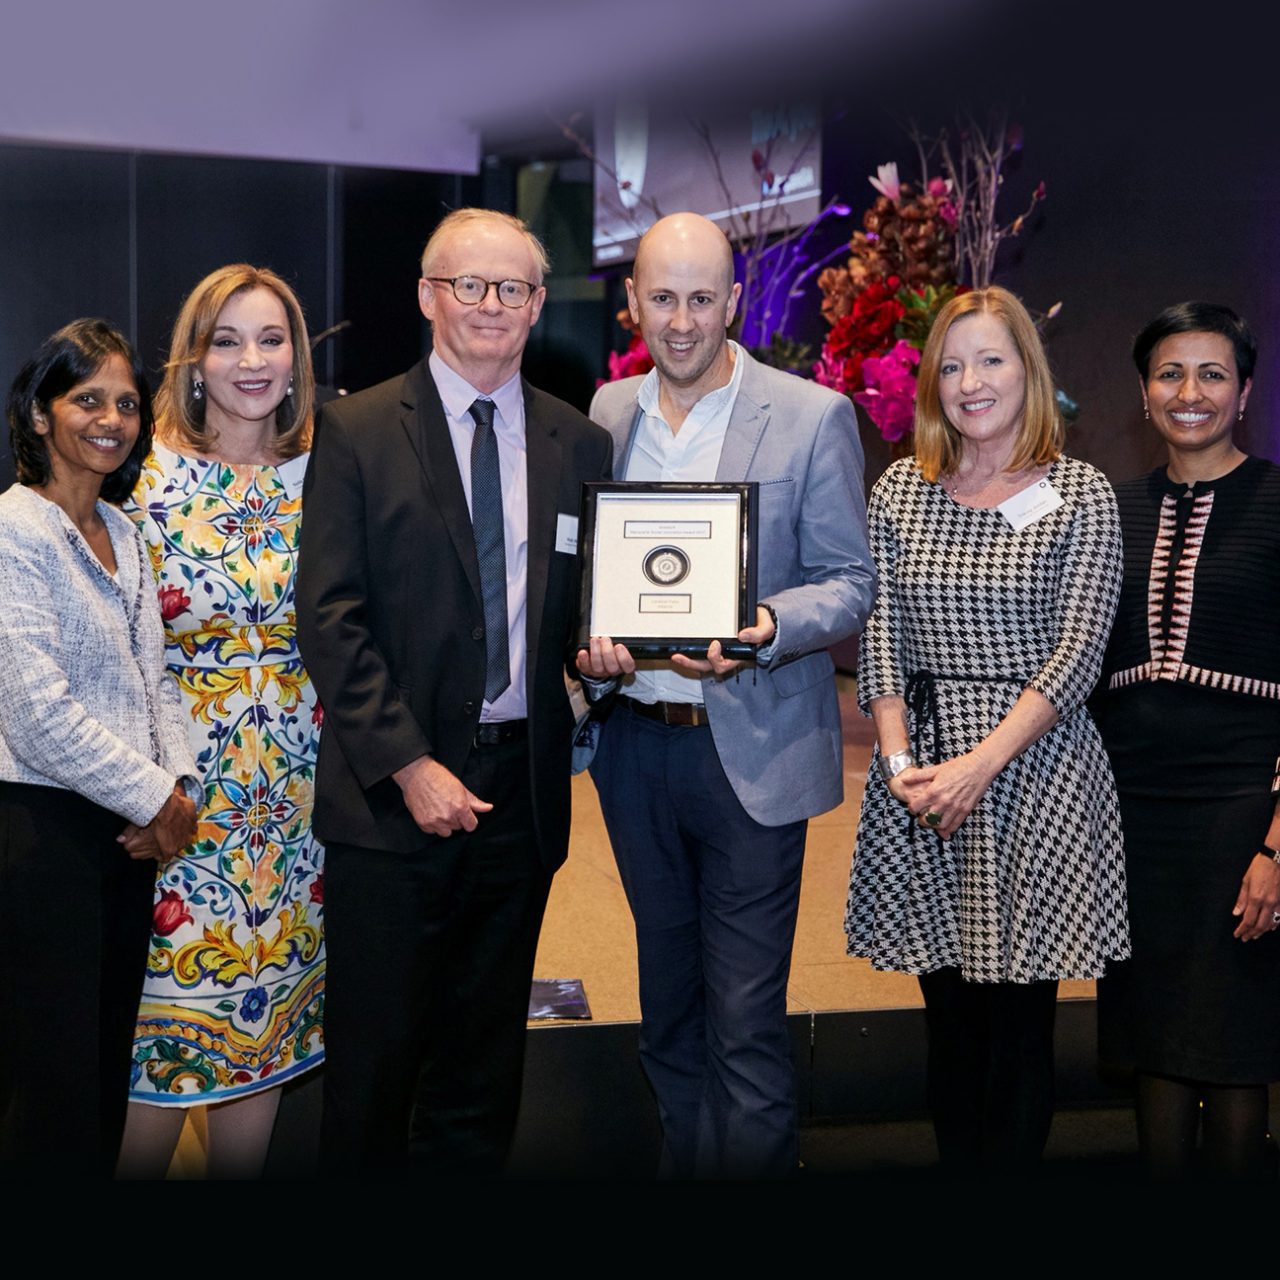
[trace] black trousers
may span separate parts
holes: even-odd
[[[4,781],[0,785],[0,1166],[10,1177],[55,1170],[59,1176],[111,1176],[123,1128],[132,1060],[131,1051],[148,950],[156,863],[131,860],[116,840],[126,820],[69,791]]]
[[[966,982],[954,967],[919,976],[925,1002],[928,1039],[928,1099],[942,1164],[959,1172],[979,1167],[994,1172],[1013,1172],[1035,1165],[1041,1158],[1051,1125],[1054,1103],[1054,1028],[1058,982],[1050,980],[1026,984]]]
[[[501,1173],[513,1135],[520,1097],[528,1004],[536,945],[552,876],[540,860],[535,839],[526,742],[474,748],[462,773],[463,785],[494,806],[472,833],[456,832],[446,839],[425,836],[422,848],[403,854],[328,842],[326,846],[326,1052],[321,1164],[329,1177],[406,1173],[414,1097],[422,1102],[413,1171],[429,1175]]]

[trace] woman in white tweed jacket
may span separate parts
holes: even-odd
[[[112,505],[130,493],[151,440],[150,398],[140,363],[126,340],[101,320],[79,320],[50,337],[18,374],[8,400],[10,435],[19,482],[0,498],[0,1163],[10,1169],[55,1166],[63,1173],[109,1174],[123,1124],[133,1020],[148,942],[154,861],[174,857],[195,833],[196,772],[178,694],[164,668],[162,626],[145,545],[131,522]]]

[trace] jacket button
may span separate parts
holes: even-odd
[[[468,715],[472,714],[475,710],[475,703],[471,700],[466,700],[462,706],[463,712]]]
[[[480,626],[475,626],[472,631],[472,639],[476,641],[480,641],[484,639],[485,635],[484,627]]]

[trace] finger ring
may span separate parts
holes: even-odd
[[[1274,911],[1272,917],[1272,923],[1273,927],[1280,926],[1280,911]]]
[[[931,827],[937,827],[941,825],[942,821],[942,815],[936,811],[930,810],[924,816],[925,823]]]

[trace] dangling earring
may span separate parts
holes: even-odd
[[[1237,421],[1242,423],[1244,415],[1244,410],[1240,409],[1238,412]]]
[[[1144,421],[1149,421],[1149,408],[1144,402]]]
[[[202,400],[204,395],[204,382],[198,377],[193,380],[192,391],[192,399],[196,401]]]
[[[294,383],[293,378],[291,375],[285,393],[286,397],[292,397],[294,393]]]

